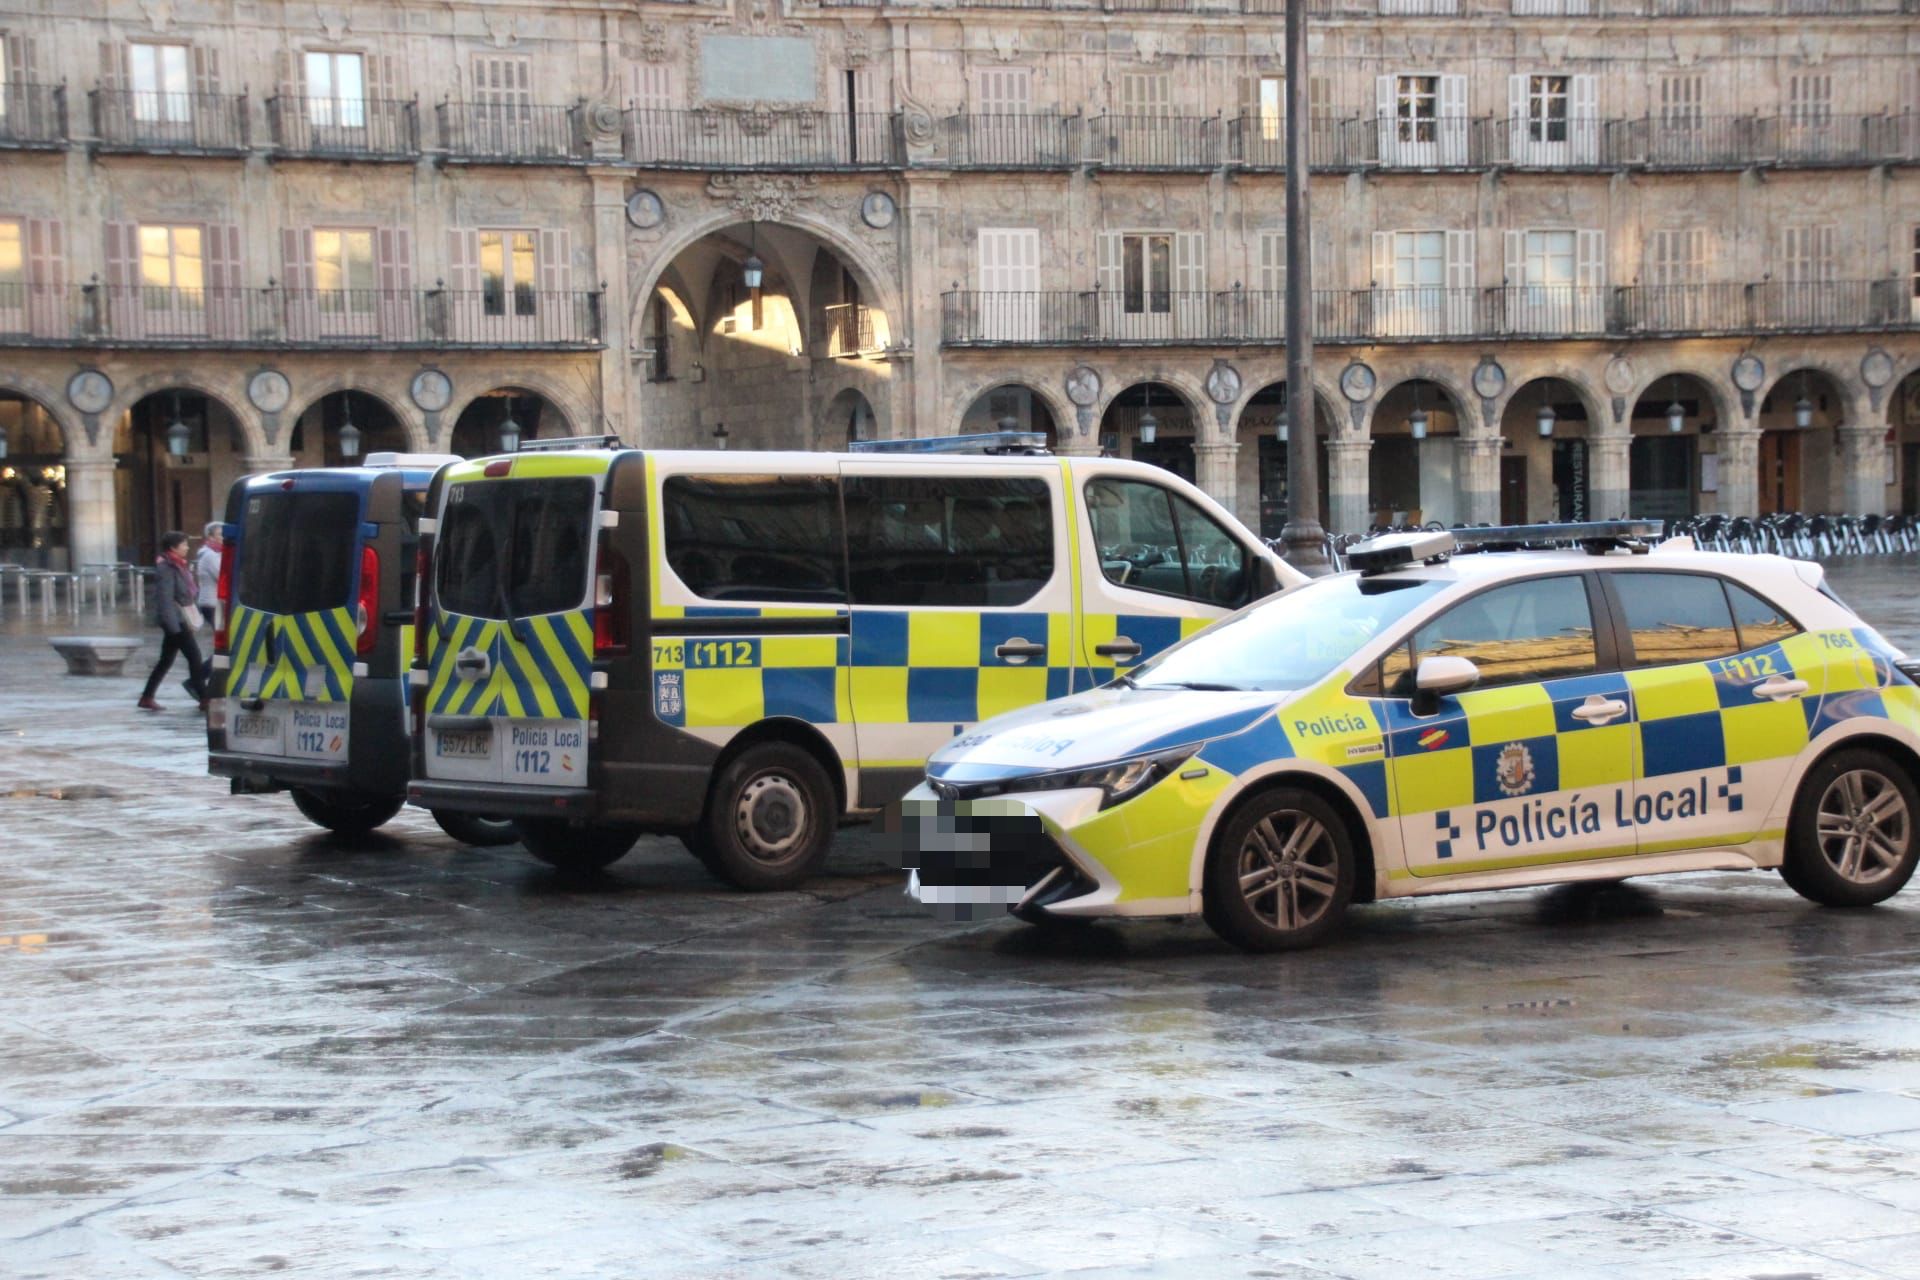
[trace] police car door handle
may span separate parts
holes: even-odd
[[[1626,714],[1628,709],[1627,704],[1621,700],[1603,698],[1597,695],[1591,695],[1588,700],[1571,711],[1571,716],[1588,724],[1603,724]]]
[[[1046,654],[1045,645],[1024,641],[1017,638],[996,646],[994,652],[996,656],[1016,664],[1035,658],[1044,658]]]
[[[1805,694],[1810,686],[1806,680],[1773,677],[1753,687],[1752,692],[1758,697],[1780,700]]]
[[[1121,636],[1112,642],[1104,643],[1095,646],[1095,653],[1102,657],[1126,658],[1137,657],[1142,651],[1141,645]]]

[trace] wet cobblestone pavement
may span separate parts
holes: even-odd
[[[1056,1273],[1290,1277],[1920,1277],[1920,888],[1867,913],[1820,912],[1768,875],[1714,875],[1360,907],[1339,943],[1312,954],[1256,959],[1229,952],[1198,924],[1098,927],[1060,938],[1007,921],[955,929],[922,916],[860,831],[843,835],[828,873],[803,892],[748,897],[719,888],[676,843],[650,840],[600,879],[569,883],[512,849],[464,849],[412,810],[377,838],[346,845],[317,834],[283,797],[230,797],[206,772],[198,717],[133,711],[140,678],[69,679],[43,640],[49,632],[139,630],[130,617],[46,626],[7,612],[0,638],[0,1276],[993,1276]],[[1840,567],[1836,588],[1909,649],[1920,649],[1920,569],[1912,559]]]

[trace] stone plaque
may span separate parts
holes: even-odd
[[[811,104],[816,98],[815,50],[811,39],[799,36],[754,36],[710,34],[701,37],[701,93],[707,101]]]

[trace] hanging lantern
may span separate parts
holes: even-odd
[[[512,401],[510,397],[507,402],[507,413],[500,426],[500,443],[503,452],[514,452],[518,450],[521,439],[522,429],[512,415]]]
[[[1421,440],[1426,438],[1428,430],[1429,416],[1423,408],[1416,408],[1412,413],[1409,420],[1411,435],[1416,440]]]
[[[165,439],[168,453],[176,458],[183,458],[189,453],[192,440],[192,433],[190,428],[184,421],[181,414],[179,398],[176,394],[173,398],[173,420],[165,430]]]
[[[1276,422],[1276,436],[1278,441],[1283,444],[1289,442],[1289,421],[1284,408],[1279,415]]]
[[[1552,438],[1554,431],[1557,415],[1551,404],[1543,403],[1538,411],[1536,422],[1538,433],[1541,438]]]
[[[764,277],[764,263],[757,254],[757,223],[753,223],[750,233],[750,253],[743,263],[743,283],[748,290],[757,290],[761,288]]]
[[[1676,400],[1668,404],[1665,414],[1668,429],[1670,433],[1680,434],[1684,429],[1686,415],[1684,407]]]
[[[1793,409],[1795,427],[1801,429],[1811,428],[1813,421],[1814,405],[1804,392],[1795,403]]]
[[[360,455],[362,433],[351,421],[351,400],[350,393],[342,393],[343,405],[342,424],[339,430],[339,442],[341,455],[346,458],[354,458]]]
[[[1158,424],[1157,417],[1153,414],[1150,401],[1151,393],[1150,384],[1144,392],[1145,404],[1142,414],[1138,421],[1138,438],[1142,444],[1152,444],[1156,442]]]

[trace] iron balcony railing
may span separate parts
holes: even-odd
[[[411,100],[279,95],[267,101],[274,148],[284,154],[361,159],[408,159],[420,154],[420,135],[417,102]]]
[[[66,86],[18,82],[0,83],[0,148],[25,149],[64,147],[68,136]]]
[[[1663,286],[1523,286],[1339,289],[1315,290],[1312,299],[1316,341],[1343,343],[1665,335],[1696,336],[1920,329],[1920,305],[1906,279],[1868,281],[1717,283]],[[1283,344],[1286,332],[1284,292],[1235,289],[1215,292],[949,292],[943,296],[943,342],[950,346]]]
[[[250,144],[246,95],[106,89],[99,88],[89,91],[92,130],[98,146],[110,150],[199,154],[244,153]]]
[[[946,164],[954,169],[1058,169],[1079,167],[1086,155],[1085,122],[1080,116],[987,113],[956,115],[941,121],[946,141]]]
[[[132,346],[369,348],[594,349],[602,345],[601,294],[575,291],[311,290],[281,287],[185,288],[89,284],[71,287],[0,285],[0,341],[66,345],[78,341]]]
[[[1220,167],[1225,159],[1225,121],[1219,117],[1140,115],[1104,115],[1089,120],[1089,161],[1098,167],[1121,170],[1206,170]]]
[[[1685,115],[1609,121],[1605,126],[1604,161],[1612,166],[1657,169],[1740,168],[1758,166],[1860,165],[1906,161],[1920,157],[1920,115],[1901,114],[1870,116],[1753,116]]]
[[[436,106],[440,143],[452,157],[500,163],[548,163],[581,159],[585,151],[577,106],[541,106],[505,103],[442,103]]]
[[[828,305],[823,308],[819,339],[825,354],[830,357],[879,351],[884,345],[883,327],[875,322],[879,319],[871,307],[859,303]]]
[[[733,111],[632,108],[626,114],[627,160],[642,166],[658,168],[803,169],[889,168],[901,165],[904,149],[896,117],[885,113],[817,111]]]
[[[1315,116],[1308,120],[1309,165],[1317,171],[1338,171],[1370,168],[1378,164],[1378,128],[1371,118]],[[1231,160],[1236,167],[1252,170],[1283,170],[1285,159],[1285,120],[1277,115],[1251,114],[1228,121]]]

